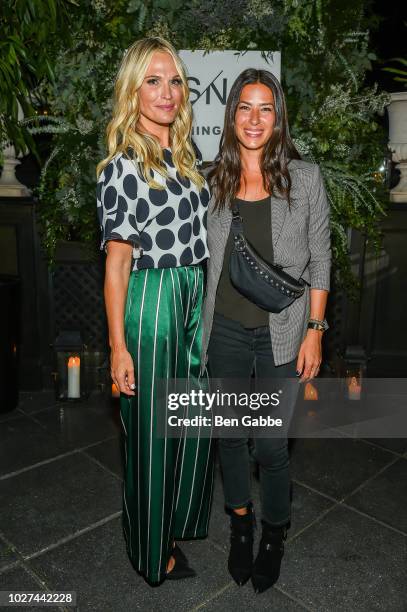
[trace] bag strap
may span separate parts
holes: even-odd
[[[231,208],[232,212],[232,220],[231,229],[234,236],[237,236],[242,235],[244,238],[243,220],[241,216],[240,215],[240,210],[236,202],[234,202]]]
[[[232,213],[232,217],[231,230],[234,236],[242,237],[245,242],[246,240],[244,236],[243,219],[240,213],[240,208],[238,204],[234,201],[231,208]],[[308,265],[308,261],[303,270],[302,270],[299,280],[306,284],[310,284],[301,277]],[[274,248],[272,249],[273,253],[272,260],[272,265],[277,265],[273,263],[274,261]],[[281,267],[280,265],[276,267]]]

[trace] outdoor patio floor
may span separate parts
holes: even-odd
[[[296,439],[291,445],[291,467],[293,482],[292,524],[287,541],[280,579],[275,587],[260,595],[254,595],[250,582],[240,588],[235,585],[226,568],[229,533],[228,518],[223,509],[223,497],[220,477],[217,471],[209,539],[180,544],[198,574],[195,579],[167,581],[157,588],[150,588],[133,569],[127,557],[121,527],[122,477],[118,405],[105,402],[95,395],[88,402],[56,405],[50,392],[22,393],[19,409],[0,415],[0,590],[77,591],[78,610],[120,612],[124,611],[209,610],[300,612],[362,611],[407,612],[407,439],[370,440],[338,439]],[[257,486],[254,481],[254,495],[258,518],[260,514]],[[17,607],[22,610],[41,608]]]

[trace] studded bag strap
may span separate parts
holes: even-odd
[[[244,237],[243,220],[240,214],[240,209],[238,205],[234,202],[231,208],[232,212],[232,220],[231,229],[234,236]]]

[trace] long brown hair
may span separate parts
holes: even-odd
[[[243,71],[237,78],[233,84],[226,102],[224,126],[218,154],[216,158],[214,168],[208,173],[208,178],[215,201],[214,209],[221,209],[231,204],[239,190],[241,178],[241,164],[239,143],[235,131],[235,115],[243,87],[249,84],[261,83],[269,88],[273,92],[275,111],[275,123],[271,137],[265,145],[261,156],[260,167],[262,173],[264,189],[269,193],[274,195],[277,190],[281,196],[290,202],[291,180],[288,168],[288,162],[292,159],[301,159],[289,133],[286,105],[283,91],[279,82],[275,76],[268,71],[249,68]]]

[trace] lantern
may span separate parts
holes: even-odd
[[[56,397],[57,401],[72,400],[80,401],[88,396],[85,372],[85,348],[79,331],[62,330],[56,338],[54,345],[56,366],[54,374]]]
[[[304,389],[304,400],[314,400],[312,401],[318,400],[318,389],[312,383],[308,382],[307,382]]]
[[[345,382],[346,388],[345,393],[345,397],[350,400],[360,400],[362,392],[363,380],[366,374],[366,353],[363,347],[358,345],[348,346],[345,355]]]

